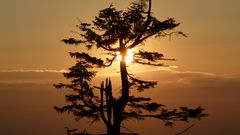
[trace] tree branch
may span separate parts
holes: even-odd
[[[146,31],[151,22],[151,8],[152,2],[153,1],[149,0],[149,7],[147,12],[148,14],[147,15],[147,19],[144,25],[142,30],[135,40],[128,48],[131,49],[135,47],[141,43],[140,40],[143,35]]]
[[[100,114],[103,121],[107,126],[109,124],[105,116],[104,115],[104,107],[103,102],[104,98],[103,100],[104,85],[104,82],[102,82],[100,92],[100,109],[99,107],[100,111]]]
[[[174,135],[180,135],[186,132],[194,126],[194,124],[191,125],[187,128],[181,132],[180,132]]]
[[[128,82],[130,83],[130,86],[134,86],[132,85],[136,86],[138,91],[143,91],[145,89],[153,87],[158,83],[154,81],[145,81],[138,79],[134,77],[129,74],[128,75],[128,76],[132,82]]]

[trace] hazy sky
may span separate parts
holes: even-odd
[[[77,48],[64,45],[60,40],[74,35],[70,30],[77,30],[74,26],[78,23],[77,18],[83,21],[90,22],[97,14],[99,10],[109,6],[112,2],[117,8],[126,9],[130,0],[119,1],[119,0],[50,0],[33,1],[35,0],[1,0],[0,9],[0,15],[1,19],[0,24],[0,70],[37,69],[51,69],[55,70],[66,69],[74,63],[66,53]],[[165,19],[169,17],[173,17],[182,24],[176,30],[181,30],[187,34],[190,38],[185,38],[173,37],[170,42],[169,39],[153,39],[146,43],[146,46],[150,45],[149,49],[154,50],[158,50],[164,53],[166,57],[175,58],[179,61],[169,63],[177,66],[182,70],[199,71],[228,74],[239,73],[240,65],[239,61],[240,41],[240,13],[240,0],[202,0],[198,1],[188,0],[153,0],[153,9],[154,15],[161,19]]]
[[[78,23],[77,18],[85,22],[91,22],[100,10],[107,7],[112,3],[119,9],[126,9],[132,0],[16,0],[0,0],[0,105],[2,109],[0,111],[0,118],[3,122],[0,125],[0,134],[14,135],[51,134],[65,134],[63,127],[72,122],[72,119],[66,119],[53,111],[52,106],[64,104],[64,93],[60,93],[52,87],[52,84],[63,81],[63,77],[58,73],[74,64],[74,60],[69,57],[68,52],[77,50],[81,52],[81,48],[72,47],[66,45],[60,41],[65,38],[76,36],[71,30],[77,30],[74,26]],[[151,91],[146,91],[146,95],[171,107],[185,105],[191,105],[196,106],[201,105],[206,109],[210,116],[202,121],[196,122],[196,126],[189,132],[198,135],[211,135],[215,134],[220,135],[239,134],[240,111],[239,107],[240,71],[240,64],[239,60],[240,56],[240,7],[240,0],[153,0],[153,14],[161,20],[173,17],[182,24],[175,30],[180,30],[187,34],[189,38],[175,37],[163,39],[152,39],[145,43],[147,50],[161,51],[168,58],[176,58],[178,61],[166,63],[172,67],[162,69],[154,67],[152,68],[146,68],[140,72],[136,71],[135,65],[129,68],[130,72],[138,72],[136,75],[148,80],[157,80],[159,85]],[[157,134],[160,129],[165,127],[156,122],[150,120],[140,124],[137,120],[134,124],[129,123],[133,129],[143,134]],[[114,88],[115,92],[121,88],[116,76],[110,76],[114,83]],[[177,126],[178,130],[170,128],[168,133],[163,130],[162,134],[174,134],[186,127]],[[106,73],[105,76],[98,76],[94,83],[97,84],[106,77]],[[88,124],[90,131],[102,129]],[[113,67],[112,71],[119,71],[118,67]],[[83,123],[80,127],[87,124]]]

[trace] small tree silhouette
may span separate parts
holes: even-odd
[[[127,56],[127,51],[137,47],[144,43],[149,37],[161,37],[170,36],[174,34],[185,36],[187,36],[180,31],[174,31],[173,29],[179,25],[173,18],[162,21],[159,20],[152,15],[151,10],[152,0],[142,0],[139,2],[133,2],[126,12],[117,10],[111,5],[107,8],[100,11],[97,17],[93,20],[92,24],[79,22],[81,23],[76,27],[80,29],[80,39],[71,38],[62,40],[64,43],[72,45],[84,45],[89,50],[95,47],[106,52],[105,60],[91,56],[84,52],[70,52],[70,56],[76,58],[77,60],[76,64],[69,69],[69,72],[63,73],[66,78],[71,79],[71,83],[69,84],[60,83],[55,85],[56,88],[69,88],[73,90],[73,94],[66,95],[66,100],[69,104],[62,107],[55,107],[56,110],[61,113],[68,112],[73,114],[78,120],[84,117],[86,117],[94,121],[102,120],[106,126],[108,135],[120,135],[121,121],[128,119],[137,119],[141,120],[147,118],[156,118],[164,121],[167,126],[173,125],[175,121],[188,121],[190,117],[199,119],[205,115],[201,107],[191,109],[187,107],[181,107],[177,109],[170,110],[166,109],[164,105],[151,101],[151,98],[147,97],[139,97],[131,95],[129,91],[134,89],[140,92],[144,91],[146,89],[154,87],[157,83],[153,81],[147,81],[136,78],[128,73],[125,59]],[[103,81],[100,87],[92,86],[91,81],[96,74],[95,68],[101,68],[110,67],[116,58],[117,56],[117,52],[119,52],[122,58],[120,62],[121,90],[121,94],[120,97],[113,97],[112,92],[112,85],[110,79],[106,79],[105,84]],[[134,54],[133,62],[140,64],[154,66],[167,66],[159,62],[163,60],[175,60],[173,59],[166,59],[160,52],[150,52],[142,49]],[[115,46],[117,42],[119,45]]]

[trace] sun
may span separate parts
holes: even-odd
[[[127,57],[126,55],[124,62],[125,60],[126,64],[128,64],[132,62],[133,60],[134,53],[132,49],[128,49],[127,52]],[[119,62],[120,61],[122,60],[122,56],[121,56],[120,52],[116,52],[116,56],[117,54],[116,58]]]

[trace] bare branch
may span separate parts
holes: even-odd
[[[181,132],[180,132],[174,135],[179,135],[183,134],[193,127],[195,125],[193,124],[191,125],[187,128]]]
[[[104,107],[103,102],[104,98],[103,100],[104,87],[104,83],[102,81],[100,92],[100,109],[99,107],[100,111],[100,114],[103,121],[107,126],[108,124],[108,122],[104,114],[104,109],[103,105]]]

